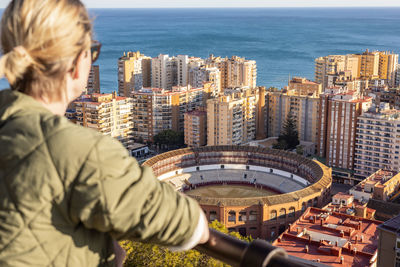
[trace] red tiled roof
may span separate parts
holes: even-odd
[[[377,226],[383,222],[361,218],[344,214],[333,212],[328,213],[324,210],[313,208],[308,208],[305,213],[282,234],[272,245],[284,248],[290,255],[313,261],[319,259],[320,263],[335,266],[369,266],[376,261],[376,256],[378,244],[378,237]],[[341,256],[343,256],[344,263],[340,264]],[[308,252],[306,252],[306,246],[308,246]],[[356,247],[356,252],[353,251]]]

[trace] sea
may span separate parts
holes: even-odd
[[[257,85],[280,88],[288,84],[289,77],[298,76],[314,80],[314,61],[317,57],[335,54],[361,53],[367,49],[391,51],[400,54],[400,8],[213,8],[197,8],[183,9],[89,9],[94,22],[95,37],[103,44],[100,59],[95,63],[100,65],[101,92],[111,92],[117,90],[117,60],[126,51],[139,51],[148,56],[155,57],[161,54],[177,55],[182,54],[205,58],[211,54],[223,57],[239,56],[256,61],[258,70]],[[0,82],[0,88],[9,87],[3,78]]]

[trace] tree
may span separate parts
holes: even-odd
[[[176,132],[170,129],[169,129],[167,130],[162,131],[153,137],[153,141],[155,145],[160,146],[158,147],[170,150],[168,149],[174,148],[174,149],[182,147],[184,144],[184,133],[182,132]]]
[[[278,138],[278,143],[272,147],[276,149],[289,150],[295,149],[299,143],[297,127],[295,118],[293,116],[292,112],[289,112],[283,126],[283,130],[281,135]]]
[[[201,266],[229,267],[229,265],[214,259],[195,250],[191,250],[184,252],[176,252],[174,253],[163,247],[152,244],[146,244],[130,241],[123,241],[119,243],[126,251],[127,255],[125,259],[124,266],[128,267],[135,266]],[[231,232],[229,233],[225,226],[221,223],[215,220],[209,226],[219,231],[230,235],[250,243],[253,239],[250,237],[242,237],[238,232]]]

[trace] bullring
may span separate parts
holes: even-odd
[[[158,179],[168,182],[177,189],[186,193],[197,200],[205,212],[208,219],[212,221],[216,219],[223,223],[230,230],[237,231],[243,235],[249,235],[272,241],[303,213],[307,207],[323,207],[329,200],[332,180],[331,169],[317,161],[311,160],[290,152],[251,146],[208,146],[196,148],[183,148],[158,155],[146,161],[143,165],[151,167]],[[208,186],[217,186],[221,185],[226,188],[237,186],[253,188],[255,193],[249,192],[247,196],[239,195],[232,197],[232,195],[222,196],[211,196],[200,192],[196,193],[196,189]],[[265,196],[261,191],[265,189]]]

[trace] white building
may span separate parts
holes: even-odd
[[[400,111],[389,108],[389,103],[382,103],[379,107],[372,107],[368,112],[364,112],[358,119],[357,128],[354,169],[357,176],[362,177],[366,177],[380,169],[400,171],[400,134]]]

